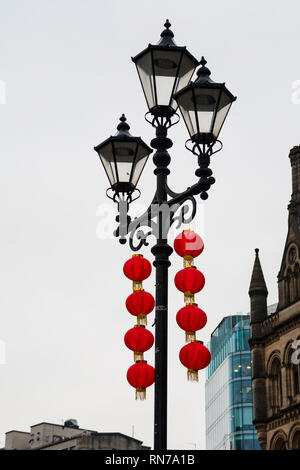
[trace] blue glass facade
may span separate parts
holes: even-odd
[[[253,406],[251,354],[248,342],[250,335],[250,315],[239,315],[225,317],[213,333],[208,346],[211,352],[212,358],[211,362],[207,369],[206,392],[206,431],[207,449],[255,450],[259,449],[256,431],[253,422]]]

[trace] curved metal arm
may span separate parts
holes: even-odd
[[[148,246],[148,237],[152,235],[158,239],[167,240],[169,229],[176,222],[178,228],[185,223],[189,223],[194,219],[196,212],[196,201],[195,196],[200,194],[201,199],[206,200],[208,196],[207,192],[215,182],[210,166],[210,157],[221,150],[223,144],[219,141],[215,141],[209,144],[201,144],[194,142],[190,139],[186,143],[186,148],[198,157],[199,168],[194,172],[199,179],[197,183],[180,193],[173,192],[167,184],[168,166],[170,159],[167,149],[172,146],[172,141],[167,138],[167,129],[178,122],[172,118],[179,118],[178,113],[157,114],[148,112],[144,117],[156,130],[156,138],[152,140],[151,145],[158,150],[153,158],[156,168],[155,173],[159,181],[158,188],[149,207],[141,216],[131,220],[128,214],[129,204],[134,200],[131,194],[126,197],[118,195],[113,198],[118,204],[120,215],[117,219],[119,225],[115,233],[120,239],[120,243],[125,243],[128,235],[130,248],[134,251],[138,251],[143,245]],[[220,148],[213,148],[216,143],[220,144]],[[192,142],[192,148],[188,147],[188,142]],[[152,116],[151,122],[147,117]]]
[[[178,205],[174,204],[172,207],[172,216],[170,222],[170,226],[171,226],[177,221],[177,228],[179,229],[182,224],[187,224],[191,222],[194,218],[196,214],[197,206],[196,200],[194,196],[191,195],[184,200],[179,204]],[[192,204],[192,209],[190,214],[189,216],[190,209],[189,205],[187,203],[189,200]],[[176,217],[175,215],[177,211],[180,207],[180,212]]]
[[[177,229],[182,224],[190,223],[194,219],[196,212],[196,201],[195,196],[204,190],[204,183],[201,181],[191,187],[180,193],[176,193],[167,186],[166,188],[167,192],[172,198],[163,204],[158,205],[156,193],[147,210],[139,217],[132,220],[127,216],[126,206],[119,207],[123,212],[118,219],[120,224],[116,232],[116,236],[120,236],[121,243],[124,243],[125,237],[129,234],[129,242],[130,248],[134,251],[138,251],[143,245],[148,246],[148,237],[152,235],[158,238],[167,239],[168,233],[171,226],[177,222]],[[190,208],[190,202],[192,206],[192,211]],[[181,209],[179,214],[176,213]]]

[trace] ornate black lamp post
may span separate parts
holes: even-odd
[[[183,223],[189,223],[196,215],[196,201],[195,196],[199,194],[203,200],[208,198],[207,192],[215,182],[210,167],[210,157],[222,148],[222,144],[217,139],[232,102],[236,99],[226,88],[223,83],[215,83],[210,78],[210,72],[206,65],[206,61],[202,58],[198,72],[198,79],[194,82],[189,82],[199,62],[183,47],[176,46],[168,19],[158,44],[149,46],[132,60],[136,65],[149,110],[145,118],[156,130],[156,136],[151,142],[151,147],[156,150],[153,157],[156,179],[156,190],[151,204],[144,214],[132,221],[128,213],[130,203],[141,194],[136,186],[147,159],[152,150],[139,138],[131,137],[125,115],[121,117],[117,134],[95,147],[104,166],[111,186],[106,194],[118,204],[119,215],[116,219],[119,225],[115,233],[121,243],[125,243],[128,235],[130,248],[137,252],[143,245],[148,246],[147,237],[154,234],[156,242],[151,250],[155,258],[153,264],[156,269],[155,355],[155,383],[154,450],[167,450],[167,350],[168,328],[168,270],[170,264],[169,258],[173,251],[167,240],[169,229],[174,222],[178,222],[178,227]],[[186,143],[186,148],[198,157],[198,168],[195,173],[199,180],[180,194],[173,192],[167,184],[168,166],[171,160],[168,150],[174,144],[167,136],[168,129],[179,122],[179,116],[176,111],[178,104],[191,138]],[[215,151],[215,145],[218,141],[220,145]],[[134,197],[135,190],[139,194]],[[192,203],[192,211],[188,209]]]

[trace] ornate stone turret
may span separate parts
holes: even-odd
[[[263,320],[267,318],[267,300],[268,292],[265,281],[259,258],[259,249],[255,249],[255,258],[250,285],[249,289],[249,293],[251,305],[251,335],[250,344],[252,352],[252,378],[254,402],[254,421],[257,427],[258,433],[258,439],[262,449],[266,448],[266,436],[263,423],[266,418],[267,401],[266,388],[266,376],[264,364],[265,364],[264,350],[263,345],[259,342],[259,338],[262,334],[262,329],[261,324]]]
[[[299,216],[300,210],[300,146],[294,146],[290,151],[289,156],[291,164],[292,170],[292,192],[290,204],[289,209],[291,213],[297,213]]]
[[[280,269],[278,275],[278,290],[279,310],[286,307],[300,298],[300,212],[300,146],[296,146],[291,149],[289,154],[292,170],[292,193],[290,202],[288,208],[289,213],[288,222],[288,232],[285,245]]]
[[[260,328],[259,323],[263,321],[267,316],[267,300],[268,292],[265,281],[259,258],[259,249],[255,249],[256,254],[254,263],[250,285],[249,289],[249,293],[251,304],[251,318],[252,334],[252,338],[260,333]]]

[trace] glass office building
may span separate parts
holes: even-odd
[[[208,450],[256,450],[260,449],[255,428],[253,424],[253,404],[252,381],[251,353],[248,341],[250,334],[250,315],[237,314],[225,317],[212,334],[208,347],[211,353],[212,359],[207,369],[207,378],[205,386],[206,421],[206,446]]]

